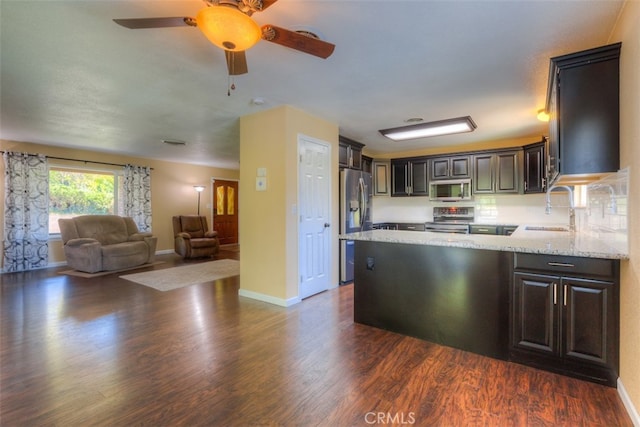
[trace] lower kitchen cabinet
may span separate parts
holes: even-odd
[[[510,358],[514,361],[615,387],[618,375],[618,360],[619,330],[618,322],[619,304],[618,284],[619,280],[619,262],[614,260],[523,254],[516,254],[512,299],[512,332]]]

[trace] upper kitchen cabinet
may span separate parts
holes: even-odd
[[[550,114],[549,137],[549,145],[547,163],[547,175],[550,183],[554,182],[560,175],[571,175],[594,174],[614,172],[619,169],[619,61],[621,42],[601,47],[567,55],[552,58],[550,64],[549,85],[547,99],[547,110]]]
[[[342,136],[339,136],[339,168],[348,168],[360,170],[362,169],[362,149],[365,145]]]
[[[472,181],[474,194],[505,193],[519,193],[521,187],[520,183],[521,179],[522,149],[515,150],[479,153],[472,156],[473,162],[473,177]]]
[[[390,162],[387,160],[373,160],[372,166],[373,184],[373,192],[374,196],[389,196],[390,194],[389,180]]]
[[[361,157],[361,168],[363,172],[372,173],[373,173],[373,158],[363,155]]]
[[[462,155],[460,156],[445,156],[432,158],[429,160],[430,180],[454,179],[459,178],[471,178],[471,167],[470,156],[466,155]]]
[[[523,147],[524,157],[524,194],[541,193],[546,192],[546,156],[546,139],[540,142],[527,145]]]
[[[413,158],[391,159],[391,196],[428,196],[428,159],[424,157]]]

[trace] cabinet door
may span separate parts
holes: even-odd
[[[560,281],[559,277],[515,272],[514,277],[513,310],[512,343],[514,347],[551,355],[559,355],[558,326],[558,288]]]
[[[354,169],[361,170],[362,168],[362,149],[358,147],[350,146],[349,149],[350,163],[350,167]]]
[[[471,164],[469,156],[459,156],[457,157],[451,157],[450,162],[450,176],[453,178],[471,178]]]
[[[473,193],[494,193],[494,169],[493,165],[494,161],[494,155],[492,154],[473,155],[473,171],[474,175],[473,184]]]
[[[392,191],[391,196],[408,196],[409,192],[408,185],[409,185],[408,178],[408,161],[391,161],[391,189]]]
[[[361,168],[363,172],[365,172],[373,174],[373,169],[372,167],[373,163],[373,159],[367,156],[362,155],[361,158]]]
[[[545,142],[534,144],[524,147],[524,194],[540,193],[545,192]]]
[[[518,193],[520,189],[520,173],[521,151],[514,151],[516,152],[497,153],[495,163],[496,169],[495,173],[496,181],[494,187],[496,193]]]
[[[384,162],[374,161],[373,166],[374,195],[380,196],[381,195],[387,196],[390,194],[389,187],[389,172],[390,166],[389,162]]]
[[[427,166],[428,162],[425,158],[425,160],[415,160],[410,162],[411,180],[411,185],[412,189],[411,194],[413,196],[428,196],[428,176],[427,172],[428,168]]]
[[[339,144],[339,166],[344,168],[349,167],[349,146],[343,143]]]
[[[560,72],[559,100],[560,114],[560,173],[565,174],[572,174],[614,172],[619,169],[619,117],[618,62],[617,58],[613,60],[594,62],[586,65],[564,69]]]
[[[563,355],[568,359],[604,365],[615,364],[617,342],[615,322],[616,318],[614,302],[614,284],[610,282],[569,278],[562,278],[564,312],[563,319],[565,341],[564,339]]]
[[[432,181],[433,180],[445,179],[449,178],[449,158],[435,158],[431,160],[431,169],[430,167],[431,173],[430,177]]]
[[[560,146],[558,99],[558,87],[557,75],[556,73],[549,84],[550,84],[550,93],[547,108],[550,117],[549,126],[549,139],[546,157],[546,182],[549,183],[553,182],[559,173],[560,169],[559,157],[560,153]]]

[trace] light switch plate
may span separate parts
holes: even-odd
[[[257,168],[257,176],[260,177],[266,177],[267,175],[267,169],[264,167],[259,167],[261,168]]]

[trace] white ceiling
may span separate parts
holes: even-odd
[[[546,134],[546,125],[536,120],[535,112],[544,106],[550,57],[611,43],[609,37],[624,2],[612,0],[594,1],[470,1],[282,0],[252,18],[260,25],[269,23],[291,29],[310,29],[337,46],[333,55],[324,60],[263,41],[246,52],[250,73],[234,78],[236,89],[227,97],[228,80],[223,52],[208,42],[198,29],[188,27],[139,30],[129,30],[112,23],[112,18],[195,16],[204,5],[201,1],[155,1],[119,0],[50,1],[0,0],[1,105],[0,138],[236,169],[239,164],[239,117],[286,103],[339,125],[341,134],[366,144],[368,149],[381,153]],[[407,118],[420,117],[428,121],[470,115],[478,125],[476,132],[397,143],[382,137],[377,130],[402,125]],[[176,148],[162,143],[163,138],[185,140],[188,145]],[[266,100],[262,106],[251,104],[256,96]]]

